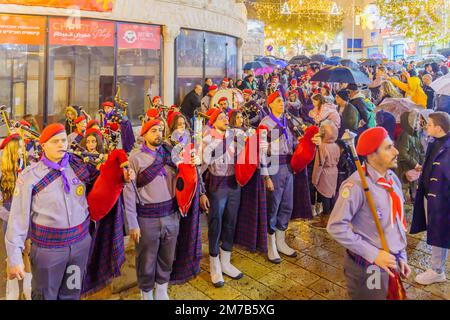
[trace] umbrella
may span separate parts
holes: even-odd
[[[261,75],[268,73],[272,73],[274,70],[275,69],[271,66],[265,66],[267,67],[259,68],[254,70],[254,73],[256,76]]]
[[[327,60],[327,57],[325,55],[321,54],[316,54],[311,56],[311,60],[316,61],[318,61],[322,63],[326,60]]]
[[[438,63],[443,61],[447,61],[447,58],[444,56],[440,54],[428,54],[423,57],[424,60],[430,59],[434,61],[434,62],[438,62]]]
[[[375,67],[381,64],[381,60],[379,59],[367,59],[362,62],[363,67],[364,66]]]
[[[250,70],[254,69],[254,70],[263,68],[268,66],[263,62],[261,61],[252,61],[254,62],[249,62],[245,64],[243,69],[246,70]]]
[[[287,62],[286,62],[282,60],[276,60],[276,63],[279,68],[284,68],[288,65]]]
[[[297,55],[299,56],[294,56],[289,62],[289,64],[302,64],[307,63],[311,61],[311,59],[304,55]]]
[[[437,79],[429,85],[434,90],[436,94],[441,95],[445,95],[450,96],[450,73],[448,73],[448,74]]]
[[[335,66],[339,65],[340,61],[341,63],[342,58],[337,56],[332,56],[334,57],[331,57],[324,61],[324,64],[329,65]]]
[[[347,67],[338,66],[336,67],[332,67],[321,70],[313,76],[310,80],[313,81],[328,82],[345,83],[368,84],[372,82],[369,79],[365,74],[358,70],[351,69]]]
[[[449,57],[450,55],[450,48],[446,48],[438,50],[439,53],[445,57]]]
[[[400,121],[400,117],[403,113],[411,110],[415,110],[419,111],[423,110],[423,107],[414,103],[412,100],[405,98],[386,98],[376,109],[381,109],[394,115],[397,123],[401,122]]]
[[[398,72],[402,70],[400,69],[404,68],[399,64],[393,61],[388,61],[390,62],[384,63],[384,67],[385,66],[389,69],[394,70],[392,71]]]
[[[277,67],[276,59],[269,57],[264,57],[260,58],[257,58],[257,61],[260,61],[266,64],[267,65],[269,65]]]
[[[374,53],[370,55],[369,58],[374,59],[387,59],[387,56],[382,53]]]
[[[340,65],[345,66],[343,67],[348,67],[355,70],[359,70],[359,65],[351,60],[349,59],[344,59],[340,61]]]

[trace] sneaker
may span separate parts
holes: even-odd
[[[426,271],[420,274],[419,274],[415,277],[415,281],[420,284],[424,285],[428,285],[439,282],[443,282],[447,281],[445,273],[446,272],[438,273],[432,269],[427,269]]]

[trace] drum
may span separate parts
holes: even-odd
[[[225,89],[217,91],[215,95],[211,98],[210,103],[210,108],[217,107],[219,99],[223,97],[227,98],[229,103],[229,107],[233,109],[239,108],[245,101],[242,93],[239,89],[233,88],[231,89]]]

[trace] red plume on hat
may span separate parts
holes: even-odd
[[[306,167],[314,158],[316,147],[316,145],[312,142],[312,138],[319,132],[319,128],[316,126],[310,126],[305,130],[305,134],[301,139],[291,159],[291,166],[294,172],[297,173],[303,171]]]

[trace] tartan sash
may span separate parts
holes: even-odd
[[[85,183],[89,183],[91,180],[91,174],[88,168],[88,165],[82,161],[79,157],[69,154],[69,164],[75,174],[81,182]],[[61,176],[61,172],[54,169],[50,169],[49,173],[46,174],[38,183],[33,186],[32,192],[32,196],[36,195]]]
[[[90,219],[88,217],[84,222],[77,226],[71,228],[63,229],[53,228],[46,226],[39,225],[33,222],[31,224],[31,242],[39,247],[46,248],[60,248],[67,247],[82,240],[86,237],[89,232]]]
[[[171,150],[162,145],[155,154],[153,163],[137,175],[136,184],[137,188],[141,188],[147,185],[153,181],[161,172],[166,164],[175,168],[176,167],[171,158]]]
[[[176,197],[167,201],[162,202],[158,203],[152,203],[143,205],[138,203],[137,202],[136,206],[138,217],[145,218],[159,218],[169,216],[175,212],[178,208]]]
[[[74,141],[78,144],[80,144],[83,138],[83,136],[79,134],[75,137]]]

